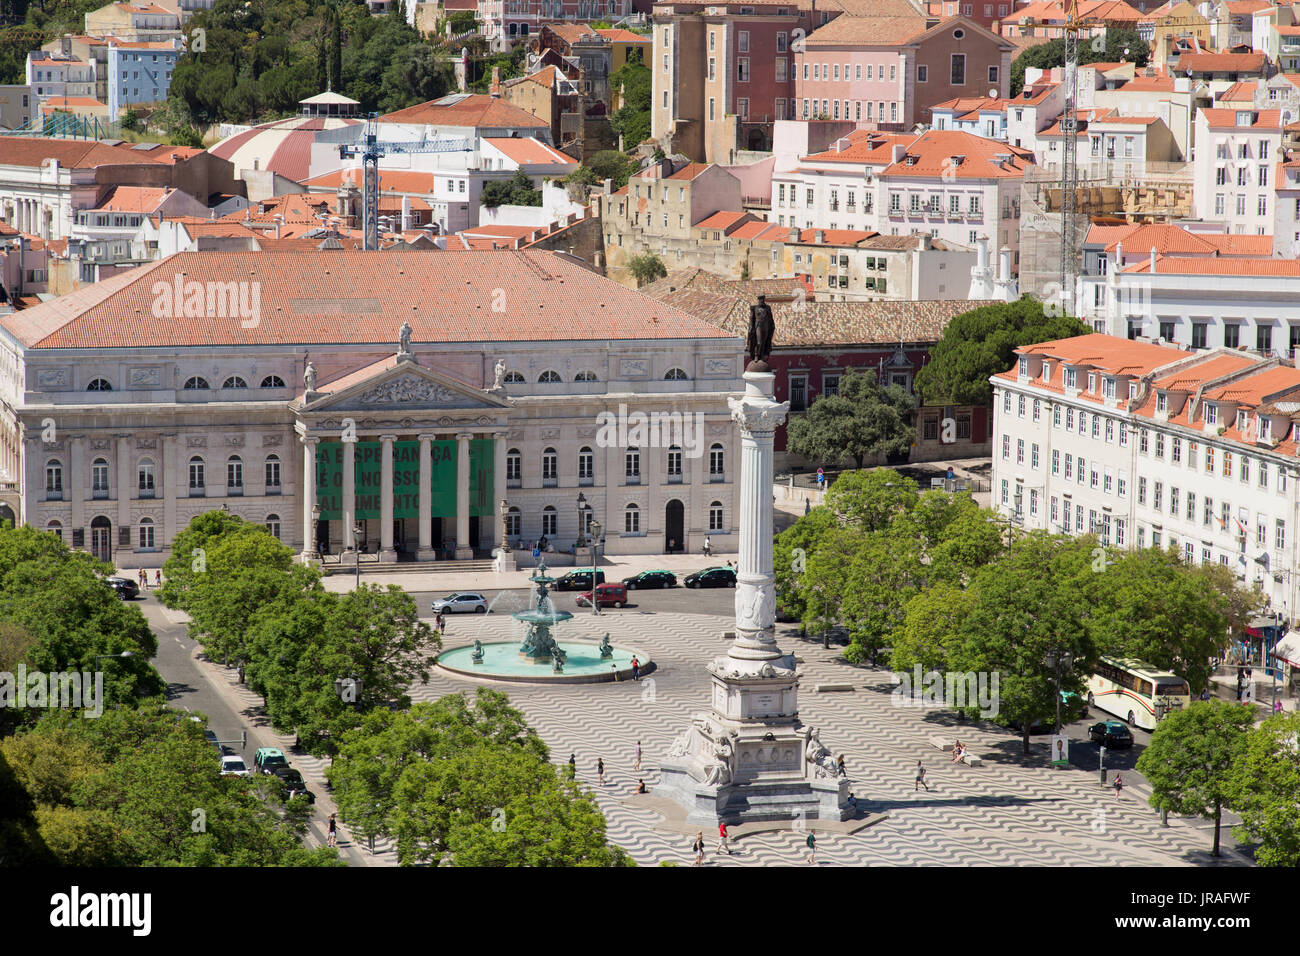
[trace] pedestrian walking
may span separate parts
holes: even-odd
[[[445,632],[446,613],[445,608],[439,610],[436,620],[437,630],[441,633]]]
[[[811,864],[815,864],[816,841],[814,832],[810,830],[806,838],[805,842],[808,849],[807,862]]]
[[[809,515],[811,508],[810,497],[805,497],[805,515]]]
[[[706,557],[711,556],[711,540],[707,535],[706,537],[703,549]]]
[[[639,772],[641,770],[642,754],[642,748],[639,739],[636,743],[635,758],[634,770]]]
[[[1118,799],[1120,797],[1123,787],[1122,774],[1117,774],[1114,783],[1114,788]]]
[[[914,791],[920,789],[923,785],[928,793],[931,790],[925,780],[926,769],[923,766],[922,761],[918,760],[916,768],[915,782]]]
[[[576,755],[572,752],[568,761],[569,765],[569,775],[570,779],[576,779]]]
[[[639,681],[639,671],[640,667],[638,658],[634,655],[632,658],[631,663],[632,676],[634,681]]]
[[[146,589],[148,585],[147,582],[147,572],[142,567],[138,571],[138,581],[141,589]]]
[[[847,779],[847,775],[844,756],[842,753],[838,758],[837,763],[837,776]]]
[[[161,587],[162,583],[161,574],[161,570],[156,568],[155,572],[154,581],[155,587]]]
[[[332,847],[337,847],[337,828],[336,815],[331,813],[328,822],[328,833],[327,846]]]
[[[701,866],[704,860],[705,846],[702,831],[698,831],[693,846],[693,850],[695,854],[694,866]]]
[[[598,758],[597,767],[597,773],[598,785],[603,786],[604,784],[604,768],[603,759]]]
[[[715,852],[720,853],[725,850],[729,856],[732,854],[728,844],[728,832],[725,822],[719,821],[719,841]]]

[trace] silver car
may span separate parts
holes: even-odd
[[[441,611],[448,613],[486,613],[488,609],[486,600],[481,594],[473,592],[458,592],[432,602],[432,610],[435,615]]]
[[[242,757],[235,755],[225,755],[221,757],[221,776],[237,776],[248,777],[252,776],[251,772],[247,767]]]

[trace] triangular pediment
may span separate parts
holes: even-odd
[[[362,369],[306,394],[301,407],[301,411],[367,411],[436,409],[497,410],[510,407],[506,397],[477,389],[411,361],[384,362],[372,372]]]

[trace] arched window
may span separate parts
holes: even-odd
[[[62,540],[63,534],[63,528],[61,522],[57,520],[50,520],[47,524],[46,531],[57,535],[61,541]]]
[[[529,36],[529,24],[525,23],[521,23],[519,27],[519,36]]]
[[[582,370],[577,373],[574,380],[576,382],[594,382],[598,380],[594,372],[589,370]]]
[[[260,388],[282,388],[286,387],[284,380],[280,377],[276,375],[270,375],[261,380]]]
[[[629,503],[626,507],[624,512],[625,524],[625,533],[632,534],[640,533],[640,508],[634,503]]]
[[[205,495],[205,464],[203,458],[199,456],[193,456],[189,462],[188,474],[189,496],[194,497],[201,497]]]
[[[112,385],[105,378],[95,378],[87,385],[87,391],[113,391]]]
[[[92,498],[101,499],[107,498],[110,492],[109,477],[109,462],[103,458],[96,458],[92,464]]]
[[[555,449],[551,447],[547,447],[542,454],[542,477],[544,486],[556,486],[558,479],[558,456]]]
[[[684,370],[678,367],[675,367],[668,370],[664,377],[665,380],[687,380],[688,376]]]
[[[591,484],[594,480],[594,454],[592,448],[585,446],[579,449],[578,458],[578,476],[580,484]]]
[[[547,506],[543,508],[542,517],[542,534],[549,537],[554,538],[558,532],[558,514],[555,506]]]
[[[626,450],[625,455],[625,479],[627,484],[639,484],[641,471],[640,468],[640,453],[638,448],[631,447]]]
[[[265,471],[266,495],[277,495],[281,493],[281,463],[279,457],[273,454],[268,456],[265,463]]]
[[[200,376],[192,376],[186,380],[183,386],[184,390],[205,390],[210,389],[210,385],[206,379]]]
[[[509,371],[504,378],[504,384],[525,384],[526,380],[522,374],[516,371]]]
[[[667,477],[669,482],[675,483],[679,483],[683,480],[682,457],[682,448],[678,445],[673,445],[668,449],[667,456]]]
[[[545,370],[539,377],[538,384],[548,384],[561,383],[562,379],[558,372],[551,370]]]
[[[279,540],[281,536],[281,521],[278,514],[269,514],[265,521],[265,526],[269,534],[273,537]]]
[[[505,533],[507,538],[519,538],[521,535],[521,513],[518,507],[510,506],[507,512],[505,520]]]
[[[138,498],[154,498],[156,493],[155,472],[155,462],[149,458],[140,459],[137,470],[138,480]]]
[[[508,32],[509,36],[514,37],[518,35],[518,26],[514,23],[510,23],[508,26]]]
[[[709,531],[714,532],[720,532],[724,530],[723,523],[723,508],[722,503],[718,501],[713,501],[709,507]]]
[[[140,550],[155,550],[155,525],[153,519],[145,517],[140,520],[138,528],[138,546]]]
[[[230,376],[223,382],[222,389],[248,389],[247,383],[241,376]]]
[[[227,464],[227,494],[242,495],[243,487],[243,464],[241,456],[235,455],[229,458]]]
[[[522,467],[522,456],[518,449],[512,448],[508,450],[506,458],[506,476],[508,486],[515,487],[519,487],[521,483]]]
[[[713,443],[710,448],[709,457],[709,471],[710,481],[721,481],[725,480],[725,455],[723,447],[720,443]]]
[[[46,485],[46,500],[63,500],[63,486],[62,477],[63,473],[61,461],[57,459],[48,460],[45,467]]]

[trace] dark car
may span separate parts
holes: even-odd
[[[1134,741],[1131,731],[1123,722],[1116,720],[1110,720],[1094,724],[1089,729],[1089,737],[1091,741],[1111,748],[1132,747]]]
[[[590,590],[593,586],[592,576],[594,572],[590,568],[571,570],[556,581],[554,589],[558,591]],[[603,570],[597,569],[594,573],[596,584],[605,583],[605,574]]]
[[[641,588],[669,588],[677,586],[677,580],[674,574],[665,570],[646,570],[636,575],[623,579],[623,585],[630,590]]]
[[[124,600],[132,600],[139,596],[140,591],[137,583],[128,578],[117,576],[112,576],[104,579],[104,583],[115,590],[120,598]]]
[[[287,766],[274,768],[271,773],[284,784],[290,798],[296,795],[304,796],[309,803],[314,803],[315,797],[306,787],[305,781],[298,770]]]
[[[702,570],[688,575],[684,580],[685,585],[690,588],[736,587],[736,572],[730,567],[716,567]]]

